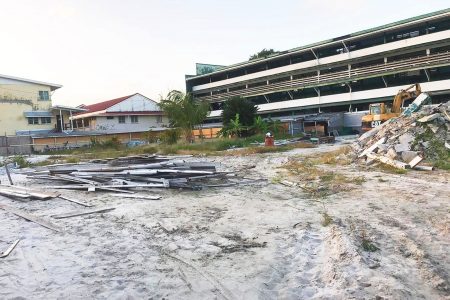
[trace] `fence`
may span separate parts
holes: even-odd
[[[23,154],[27,155],[32,153],[32,140],[30,136],[0,136],[0,156],[5,156]]]

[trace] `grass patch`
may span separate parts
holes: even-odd
[[[326,227],[330,225],[333,221],[332,217],[326,212],[323,212],[322,215],[322,223],[321,221],[322,226]]]
[[[380,249],[374,245],[371,241],[366,239],[362,239],[362,247],[364,251],[370,252],[374,252]]]
[[[384,163],[380,162],[375,166],[379,169],[384,172],[390,173],[393,174],[406,174],[407,172],[407,170],[405,169],[400,169]]]
[[[351,163],[352,159],[348,155],[352,150],[350,146],[345,146],[333,151],[319,154],[314,156],[314,158],[315,162],[319,164],[340,165],[347,165]]]
[[[13,157],[12,162],[16,164],[19,168],[25,168],[30,167],[31,164],[26,160],[26,158],[20,155],[16,155],[18,156],[14,156],[14,159]]]
[[[360,185],[367,180],[364,176],[350,177],[340,173],[329,171],[318,165],[318,161],[316,159],[309,157],[298,159],[299,160],[291,160],[286,164],[281,167],[285,169],[294,177],[299,184],[300,187],[312,197],[317,199],[321,199],[333,194],[348,190],[355,184]]]

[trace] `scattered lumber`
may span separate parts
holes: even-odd
[[[224,187],[249,182],[247,181],[230,181],[231,175],[226,172],[218,172],[214,163],[199,161],[185,161],[182,156],[171,157],[154,155],[136,155],[125,157],[120,157],[115,159],[95,160],[87,164],[67,165],[60,165],[45,169],[41,168],[28,174],[28,178],[39,180],[53,181],[46,187],[52,189],[63,189],[84,190],[90,192],[103,191],[134,194],[133,189],[175,188],[180,189],[200,190],[205,187]],[[57,185],[52,183],[63,183]]]
[[[83,211],[77,211],[71,212],[64,214],[51,216],[54,218],[57,219],[71,218],[72,217],[87,215],[97,213],[103,213],[111,211],[115,209],[115,207],[110,207],[112,208],[107,208],[95,209]]]
[[[0,253],[0,258],[3,258],[8,256],[14,249],[20,241],[20,239],[18,239],[10,245],[5,251]]]
[[[87,207],[91,207],[93,206],[86,203],[80,201],[65,197],[60,195],[59,197],[58,195],[58,198],[74,203]]]
[[[124,198],[142,199],[149,200],[160,200],[162,197],[158,195],[156,196],[143,195],[129,194],[109,194],[110,196]]]
[[[13,185],[0,184],[0,195],[15,199],[24,200],[22,201],[35,199],[42,200],[47,200],[55,198],[59,196],[59,193],[51,192],[44,192],[39,190]]]
[[[57,226],[46,220],[36,216],[32,215],[20,210],[13,207],[2,204],[0,204],[0,209],[2,209],[25,219],[29,221],[31,221],[44,227],[53,230],[57,232],[61,232],[62,230]]]

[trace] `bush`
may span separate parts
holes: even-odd
[[[23,156],[19,155],[17,156],[15,156],[12,161],[14,163],[20,168],[25,168],[30,166],[30,164]]]
[[[123,145],[117,137],[112,137],[111,139],[101,142],[100,145],[103,148],[111,148],[119,150],[118,149]]]
[[[176,144],[181,134],[179,129],[175,128],[173,129],[169,129],[163,132],[161,136],[161,139],[163,143],[171,145],[172,144]]]

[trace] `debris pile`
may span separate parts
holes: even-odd
[[[421,170],[432,170],[433,166],[419,165],[424,159],[432,163],[440,161],[448,162],[448,158],[450,147],[450,102],[437,105],[432,105],[424,106],[418,111],[408,116],[404,114],[397,118],[392,118],[381,125],[367,132],[360,137],[354,145],[354,148],[359,158],[367,158],[366,163],[370,164],[377,161],[402,169],[413,168]]]
[[[96,160],[86,164],[71,164],[50,166],[42,170],[36,170],[27,176],[32,179],[49,180],[55,182],[65,182],[61,185],[45,185],[50,189],[71,189],[93,191],[106,191],[118,193],[134,193],[129,189],[170,188],[200,190],[205,187],[218,187],[249,183],[255,181],[250,179],[238,178],[235,174],[217,171],[215,164],[206,162],[192,161],[187,161],[180,159],[185,157],[169,157],[153,155],[141,155],[105,160]]]

